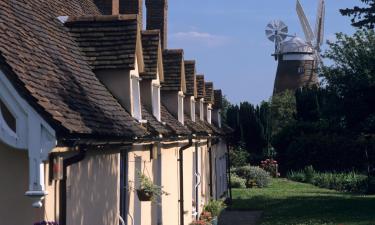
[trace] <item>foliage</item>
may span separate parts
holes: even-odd
[[[231,187],[234,188],[246,188],[246,179],[240,177],[236,174],[235,173],[231,173]]]
[[[361,0],[361,2],[366,4],[366,6],[365,7],[361,7],[355,6],[354,8],[350,8],[342,9],[340,11],[342,15],[348,16],[352,17],[351,21],[353,26],[356,27],[362,28],[364,27],[370,29],[374,29],[375,25],[375,1],[373,0]]]
[[[213,218],[211,212],[207,211],[203,211],[200,216],[200,220],[207,221],[205,222],[210,222]]]
[[[324,189],[308,184],[294,182],[283,179],[273,179],[269,187],[261,189],[233,189],[233,201],[232,210],[239,210],[264,211],[259,225],[336,225],[340,224],[361,225],[365,225],[374,224],[375,218],[374,210],[375,206],[375,196],[366,196],[348,193],[342,193],[332,190]]]
[[[208,204],[204,207],[204,210],[211,213],[212,217],[218,217],[223,209],[226,207],[223,201],[219,200],[210,200]]]
[[[155,202],[157,198],[162,196],[163,195],[168,195],[168,193],[164,191],[163,190],[161,186],[155,185],[151,179],[139,171],[137,171],[138,176],[140,184],[138,190],[141,190],[151,196],[151,201]]]
[[[235,148],[230,150],[229,155],[230,156],[231,166],[235,167],[239,167],[247,165],[249,161],[249,157],[250,157],[249,153],[242,148],[242,145],[239,145]]]
[[[266,171],[273,177],[275,178],[280,176],[280,174],[278,172],[278,164],[276,160],[271,159],[267,159],[263,161],[261,161],[260,167]]]
[[[247,187],[251,186],[252,183],[255,183],[257,187],[261,188],[266,187],[269,185],[271,178],[269,174],[264,170],[259,167],[251,166],[245,166],[237,168],[234,171],[238,176],[246,180]]]
[[[34,223],[34,225],[58,225],[58,223],[57,222],[49,221],[44,221],[40,222]]]
[[[294,172],[289,172],[287,176],[288,179],[299,182],[303,182],[312,184],[322,188],[326,188],[344,192],[365,193],[369,193],[369,184],[368,186],[369,181],[367,176],[353,172],[343,173],[324,172],[324,173],[317,172],[310,166],[303,169],[305,170]]]
[[[279,132],[290,124],[294,122],[295,121],[296,107],[296,99],[293,91],[288,90],[288,91],[274,95],[271,99],[271,117],[272,129],[272,133],[275,134]]]
[[[189,224],[191,225],[208,225],[212,224],[204,220],[196,220],[198,221],[194,221]]]

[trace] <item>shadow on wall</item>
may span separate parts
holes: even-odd
[[[74,165],[69,168],[67,183],[67,225],[91,225],[95,224],[108,225],[118,224],[119,200],[119,154],[100,154],[92,153],[87,155],[85,160],[79,163]]]

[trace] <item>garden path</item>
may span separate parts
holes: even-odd
[[[262,211],[231,211],[225,210],[220,216],[219,225],[256,225],[259,221],[261,217],[262,213]]]

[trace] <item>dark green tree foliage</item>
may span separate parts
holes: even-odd
[[[295,94],[296,98],[296,119],[300,121],[307,121],[314,122],[318,120],[319,120],[320,116],[319,97],[319,91],[317,87],[309,88],[305,87],[305,88],[297,90]]]
[[[341,14],[347,16],[352,17],[351,22],[352,20],[352,25],[355,27],[373,29],[375,24],[375,1],[373,0],[362,0],[360,1],[366,5],[366,6],[362,7],[356,6],[352,8],[342,9],[340,10]]]
[[[225,123],[229,126],[234,130],[234,132],[229,141],[231,145],[233,145],[237,146],[241,139],[240,121],[239,116],[239,107],[236,105],[229,105],[229,106],[226,113],[226,118]]]

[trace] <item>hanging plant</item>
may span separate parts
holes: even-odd
[[[158,199],[157,198],[162,196],[163,195],[168,195],[168,193],[162,190],[162,187],[154,184],[151,179],[138,171],[137,170],[138,177],[139,175],[140,187],[137,189],[136,190],[137,194],[140,201],[150,201],[154,202]]]

